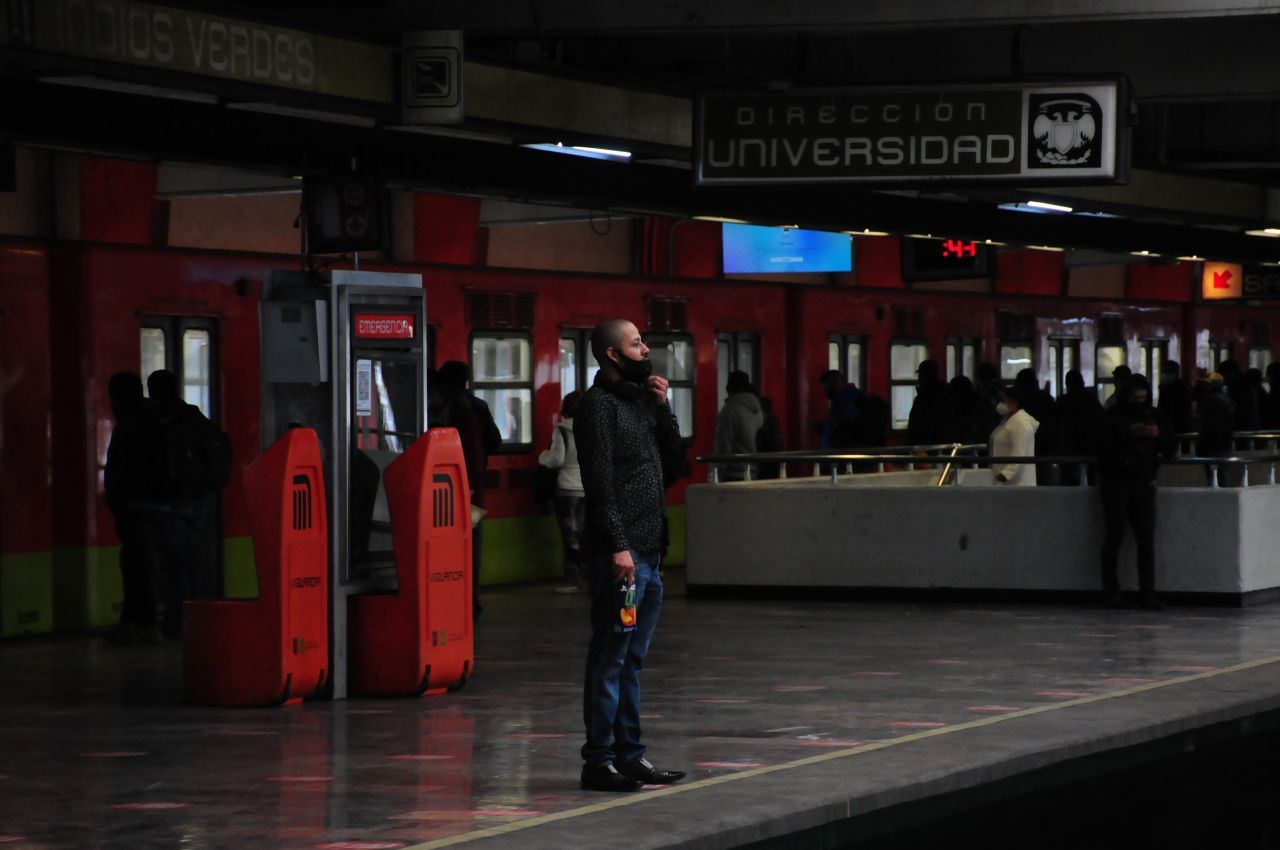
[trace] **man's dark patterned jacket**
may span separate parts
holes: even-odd
[[[671,480],[673,467],[678,467],[682,450],[678,423],[667,402],[658,404],[653,395],[632,382],[606,380],[601,372],[592,388],[583,396],[573,422],[587,508],[587,550],[595,556],[629,550],[649,554],[662,550],[665,507],[665,482]]]

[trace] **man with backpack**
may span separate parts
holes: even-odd
[[[165,611],[161,628],[167,638],[181,635],[183,601],[190,598],[210,598],[217,594],[216,572],[202,548],[212,495],[226,485],[231,469],[231,446],[226,434],[198,409],[180,398],[178,377],[170,370],[157,370],[147,377],[149,400],[147,427],[152,432],[154,451],[151,467],[158,499],[141,511],[150,555],[157,561],[165,582]]]

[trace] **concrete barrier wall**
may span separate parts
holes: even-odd
[[[1098,488],[1046,487],[931,487],[875,486],[875,476],[848,476],[836,487],[823,478],[692,486],[688,492],[688,584],[695,586],[865,587],[1096,591],[1100,586],[1100,554],[1103,532]],[[1239,594],[1280,587],[1280,486],[1259,486],[1233,489],[1163,488],[1157,494],[1157,588],[1164,591]],[[1121,585],[1136,587],[1133,540],[1129,534],[1121,554]]]

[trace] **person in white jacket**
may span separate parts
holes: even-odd
[[[582,393],[574,390],[564,397],[561,412],[562,420],[555,428],[550,448],[539,455],[539,465],[558,470],[555,503],[555,509],[564,549],[566,575],[574,584],[556,589],[561,593],[575,593],[585,591],[587,579],[587,563],[582,553],[585,522],[585,498],[573,429],[573,417]]]
[[[1021,408],[1016,393],[1002,386],[997,390],[999,402],[996,409],[1003,418],[990,435],[990,455],[996,457],[1035,456],[1035,435],[1040,423]],[[1018,486],[1036,486],[1035,464],[998,463],[992,465],[993,483],[999,486],[1013,485]]]

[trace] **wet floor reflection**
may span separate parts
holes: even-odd
[[[311,848],[355,842],[380,847],[407,845],[601,802],[577,788],[582,653],[587,636],[585,601],[547,588],[490,591],[478,631],[476,675],[463,692],[420,699],[354,700],[260,710],[191,709],[180,705],[181,653],[177,646],[116,649],[88,637],[0,643],[0,840],[5,848],[215,848],[242,843],[275,848]],[[1280,605],[1248,609],[1172,609],[1158,614],[1064,607],[670,600],[644,676],[646,737],[654,762],[689,770],[693,779],[730,774],[1216,669],[1280,653]]]

